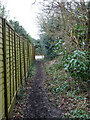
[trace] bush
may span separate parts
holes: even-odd
[[[89,73],[88,75],[89,71],[89,60],[87,58],[87,52],[85,51],[75,50],[77,51],[74,51],[71,55],[67,54],[66,57],[64,56],[65,58],[64,58],[65,62],[64,60],[64,66],[65,70],[69,72],[70,73],[72,77],[76,77],[80,79],[85,80],[89,79]],[[66,58],[66,60],[65,59]]]

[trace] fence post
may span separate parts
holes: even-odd
[[[6,60],[6,20],[5,19],[1,19],[3,20],[3,55],[4,69],[4,95],[5,109],[5,116],[7,120],[8,118],[8,104],[7,91],[7,73]]]
[[[19,44],[20,48],[19,46],[20,50],[20,76],[21,86],[22,84],[22,70],[21,61],[22,63],[21,58],[21,47],[20,40],[20,36],[19,39]]]
[[[16,57],[16,35],[14,31],[14,46],[15,58],[15,77],[16,89],[16,97],[17,95],[17,64],[16,60],[17,62]]]

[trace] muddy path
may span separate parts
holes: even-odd
[[[24,109],[24,113],[23,118],[29,118],[27,119],[34,118],[44,118],[42,119],[46,118],[44,119],[53,118],[57,118],[61,120],[61,111],[56,108],[49,102],[47,94],[45,87],[45,74],[43,64],[41,60],[38,60],[36,63],[36,72],[35,77],[31,80],[30,85],[30,90],[29,88],[27,95],[28,93],[28,101],[26,107]]]

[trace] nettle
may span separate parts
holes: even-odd
[[[87,54],[86,56],[87,52],[85,51],[75,50],[77,51],[74,51],[71,55],[69,54],[66,55],[66,58],[64,55],[64,61],[65,59],[64,64],[65,70],[69,72],[70,73],[72,77],[76,77],[82,79],[83,80],[87,80],[89,76],[88,77],[89,65],[89,60],[87,58]]]

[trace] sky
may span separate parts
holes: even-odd
[[[39,6],[37,4],[33,4],[33,5],[31,4],[35,2],[35,0],[0,0],[5,4],[6,10],[7,11],[9,11],[9,19],[10,19],[14,20],[19,21],[20,25],[24,27],[27,32],[28,33],[30,34],[32,38],[39,39],[39,31],[37,21],[37,14],[39,11]]]
[[[37,12],[38,14],[40,10],[40,6],[36,4],[32,5],[33,2],[34,4],[35,0],[0,0],[1,1],[2,1],[4,5],[5,3],[6,10],[10,12],[9,13],[10,19],[14,20],[15,19],[17,21],[19,21],[20,25],[25,28],[26,31],[30,34],[32,38],[39,39],[39,29],[38,29],[39,27],[37,21]],[[77,0],[75,1],[79,1],[81,0]],[[61,0],[64,1],[66,0]],[[89,0],[84,0],[87,1]],[[42,0],[38,0],[40,1]]]

